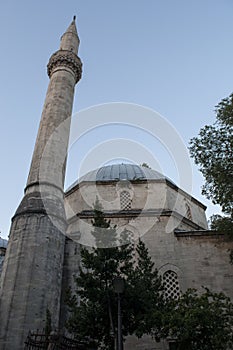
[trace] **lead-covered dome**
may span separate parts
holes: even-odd
[[[157,171],[144,166],[134,165],[136,164],[131,164],[125,163],[127,164],[115,164],[104,166],[89,172],[83,176],[70,186],[67,191],[68,191],[78,184],[85,182],[100,182],[121,181],[125,180],[128,181],[152,180],[162,180],[166,179],[171,182],[173,182],[162,174]]]

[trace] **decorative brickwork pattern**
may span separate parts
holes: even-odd
[[[170,270],[169,270],[165,272],[163,276],[163,281],[165,292],[165,296],[168,300],[168,298],[177,300],[179,298],[180,294],[180,290],[179,283],[177,275],[174,271]]]
[[[120,194],[120,204],[121,210],[130,210],[131,208],[131,200],[130,193],[127,191],[122,191]]]

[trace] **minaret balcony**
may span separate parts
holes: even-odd
[[[49,76],[50,78],[52,74],[56,68],[61,67],[66,67],[70,69],[74,72],[75,76],[76,83],[81,79],[82,71],[82,63],[80,59],[74,52],[67,50],[58,50],[58,51],[54,53],[51,57],[47,66],[48,77]]]

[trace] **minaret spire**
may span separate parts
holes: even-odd
[[[77,29],[75,21],[76,20],[76,16],[74,16],[72,21],[71,23],[63,35],[62,34],[60,48],[62,50],[67,50],[72,51],[77,54],[80,41],[79,40]]]
[[[48,308],[52,316],[52,327],[56,329],[59,324],[60,302],[66,226],[66,222],[63,199],[64,195],[63,189],[72,109],[75,84],[80,80],[82,71],[82,63],[77,55],[79,44],[79,39],[74,18],[61,39],[60,49],[51,56],[47,68],[50,80],[44,105],[39,129],[33,155],[29,174],[24,196],[13,218],[5,260],[1,277],[0,292],[0,350],[7,350],[12,349],[22,350],[29,330],[34,329],[41,329],[45,328],[46,312]]]

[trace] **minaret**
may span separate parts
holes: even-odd
[[[52,326],[57,329],[59,322],[59,318],[63,260],[66,224],[63,200],[63,190],[70,125],[75,85],[81,78],[82,65],[78,55],[79,40],[74,19],[61,39],[60,49],[51,56],[47,67],[50,80],[44,106],[24,196],[13,218],[6,255],[1,278],[0,293],[0,350],[20,350],[24,348],[24,342],[29,330],[45,328],[46,310],[50,311],[52,318]]]

